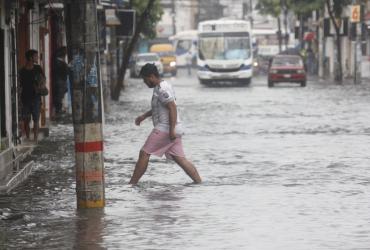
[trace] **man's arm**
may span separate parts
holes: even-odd
[[[142,121],[151,116],[152,116],[152,110],[150,110],[146,112],[135,119],[135,123],[138,127]]]
[[[177,109],[176,105],[174,101],[170,101],[172,102],[168,102],[167,105],[166,105],[169,110],[169,123],[170,127],[169,134],[171,140],[175,140],[176,138],[176,133],[175,128],[177,120]]]

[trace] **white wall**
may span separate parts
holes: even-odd
[[[229,18],[236,19],[243,19],[243,0],[220,0],[220,3],[226,7],[224,10],[224,16]]]
[[[41,19],[40,20],[39,5],[35,0],[34,7],[34,9],[30,11],[29,19],[30,27],[30,48],[33,49],[34,49],[39,51],[39,29],[40,25],[39,23]]]
[[[5,107],[6,123],[6,127],[8,138],[8,145],[11,145],[12,131],[12,114],[11,93],[11,89],[10,84],[11,86],[10,71],[10,55],[11,48],[10,50],[9,45],[9,40],[10,36],[9,31],[8,29],[5,29],[4,36],[5,41],[4,42],[4,54],[5,62],[4,66],[5,66],[4,70],[5,76]]]
[[[156,28],[158,37],[167,37],[173,35],[172,17],[170,9],[164,9],[164,12],[161,19],[158,23]]]
[[[176,5],[175,9],[176,15],[175,21],[176,19],[176,32],[179,32],[192,29],[192,21],[195,17],[192,17],[192,11],[191,6],[193,6],[193,4],[189,1],[183,1],[185,2],[180,1],[176,1]]]
[[[4,16],[5,16],[4,1],[0,1],[0,11],[1,23],[1,27],[4,31],[4,58],[0,58],[0,60],[4,60],[4,71],[5,77],[4,75],[5,85],[5,114],[1,114],[5,116],[6,126],[8,145],[12,146],[12,114],[11,109],[12,111],[11,96],[11,88],[10,69],[11,65],[10,60],[10,52],[9,43],[10,35],[8,26],[6,26]]]

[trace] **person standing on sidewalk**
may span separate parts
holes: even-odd
[[[67,49],[66,47],[62,47],[58,49],[56,53],[56,57],[54,61],[53,70],[54,72],[53,87],[52,91],[53,95],[53,103],[54,105],[56,118],[57,117],[63,113],[62,106],[63,108],[63,101],[65,94],[66,93],[68,89],[67,82],[67,78],[69,73],[69,69],[68,65],[65,61],[66,53],[67,53]]]
[[[192,61],[193,57],[191,52],[189,52],[191,51],[187,52],[185,59],[186,59],[186,65],[188,74],[190,77],[191,73]]]
[[[22,67],[19,73],[19,77],[21,90],[22,116],[24,130],[26,134],[26,138],[29,139],[30,135],[30,127],[31,115],[33,122],[33,127],[34,139],[36,143],[38,139],[39,123],[40,112],[41,106],[41,97],[36,91],[36,87],[39,83],[40,78],[45,78],[44,73],[40,65],[37,65],[38,59],[38,51],[34,50],[28,50],[25,54],[26,59],[26,63],[24,67]]]
[[[138,127],[147,117],[152,117],[154,128],[147,139],[139,154],[139,158],[137,162],[129,184],[137,184],[140,179],[145,172],[147,168],[150,156],[155,155],[161,157],[165,154],[166,158],[175,161],[195,183],[200,183],[201,179],[196,168],[190,161],[186,159],[183,149],[182,142],[182,136],[181,125],[177,110],[175,94],[171,85],[167,82],[161,79],[159,75],[158,70],[154,64],[148,63],[142,67],[140,74],[144,82],[149,88],[153,88],[153,93],[150,110],[136,118],[135,123]]]

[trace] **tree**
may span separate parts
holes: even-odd
[[[324,6],[323,0],[313,0],[309,1],[305,0],[290,0],[288,1],[291,8],[296,14],[308,14],[315,10],[319,9],[320,8]]]
[[[149,0],[145,1],[141,0],[131,0],[130,4],[137,12],[137,24],[134,35],[129,42],[124,50],[123,55],[122,65],[120,66],[118,78],[113,92],[111,94],[111,98],[116,101],[119,99],[120,93],[122,89],[125,75],[129,62],[129,60],[141,34],[146,37],[151,38],[155,37],[155,27],[157,23],[160,19],[163,13],[163,11],[158,1],[154,0]]]
[[[310,16],[312,12],[312,11],[319,10],[319,11],[323,9],[324,5],[324,1],[322,0],[313,0],[309,1],[305,0],[286,0],[289,2],[288,4],[291,10],[295,13],[297,17],[300,22],[300,29],[299,36],[300,44],[304,43],[303,42],[303,24],[305,17]]]
[[[155,38],[156,34],[156,25],[161,18],[163,14],[163,10],[160,4],[160,1],[156,0],[153,4],[151,9],[148,11],[150,11],[145,21],[141,31],[141,35],[147,38]],[[131,0],[130,4],[132,8],[136,10],[137,14],[137,23],[139,23],[140,19],[140,18],[146,9],[148,5],[148,0]]]
[[[259,10],[261,14],[271,15],[273,17],[277,19],[278,25],[278,32],[279,48],[279,52],[281,52],[282,48],[282,40],[281,23],[280,16],[282,9],[281,0],[259,0],[258,4],[256,5],[256,9],[258,9]]]
[[[351,2],[348,0],[325,0],[325,2],[330,18],[335,30],[336,49],[337,61],[337,65],[335,68],[335,80],[342,83],[343,77],[342,61],[341,44],[340,29],[342,20],[341,18],[344,8]]]

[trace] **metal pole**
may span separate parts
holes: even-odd
[[[70,22],[70,27],[66,30],[70,32],[70,46],[72,53],[72,60],[71,64],[72,72],[72,110],[75,140],[77,208],[100,208],[105,206],[104,179],[103,146],[102,119],[103,120],[102,98],[101,91],[102,91],[101,80],[98,76],[100,65],[97,25],[97,17],[96,0],[71,0],[67,8],[69,12]]]
[[[174,35],[175,35],[177,31],[176,30],[176,11],[175,0],[172,0],[171,2],[172,14],[171,12],[172,18],[173,34]]]
[[[357,33],[355,39],[354,54],[354,84],[357,84],[358,80],[357,82],[357,66],[358,68],[357,62],[358,58],[357,60],[357,53],[358,37],[357,39],[358,35]],[[357,32],[357,25],[355,22],[355,28]]]
[[[357,74],[357,38],[358,34],[356,34],[355,41],[355,43],[353,47],[354,58],[353,67],[354,65],[353,76],[354,84],[358,83],[357,82],[357,78],[356,80]],[[357,25],[358,24],[354,23],[354,28],[357,33]],[[352,5],[355,5],[356,4],[356,0],[352,0]]]
[[[360,51],[361,51],[360,45],[360,41],[359,40],[361,36],[361,29],[358,28],[361,27],[361,22],[359,23],[355,22],[357,23],[354,23],[356,32],[355,31],[356,36],[355,39],[354,54],[354,84],[356,84],[360,83],[360,67],[359,67],[361,55]],[[352,5],[356,5],[357,3],[357,1],[356,0],[352,0]],[[357,14],[361,15],[361,9],[360,12]]]
[[[299,20],[300,24],[299,33],[300,49],[303,49],[304,48],[303,44],[304,26],[303,19],[304,21],[303,16],[303,14],[300,14],[299,16],[300,22]]]
[[[282,38],[281,23],[280,16],[277,17],[278,27],[278,35],[279,49],[279,53],[281,53],[282,49]]]

